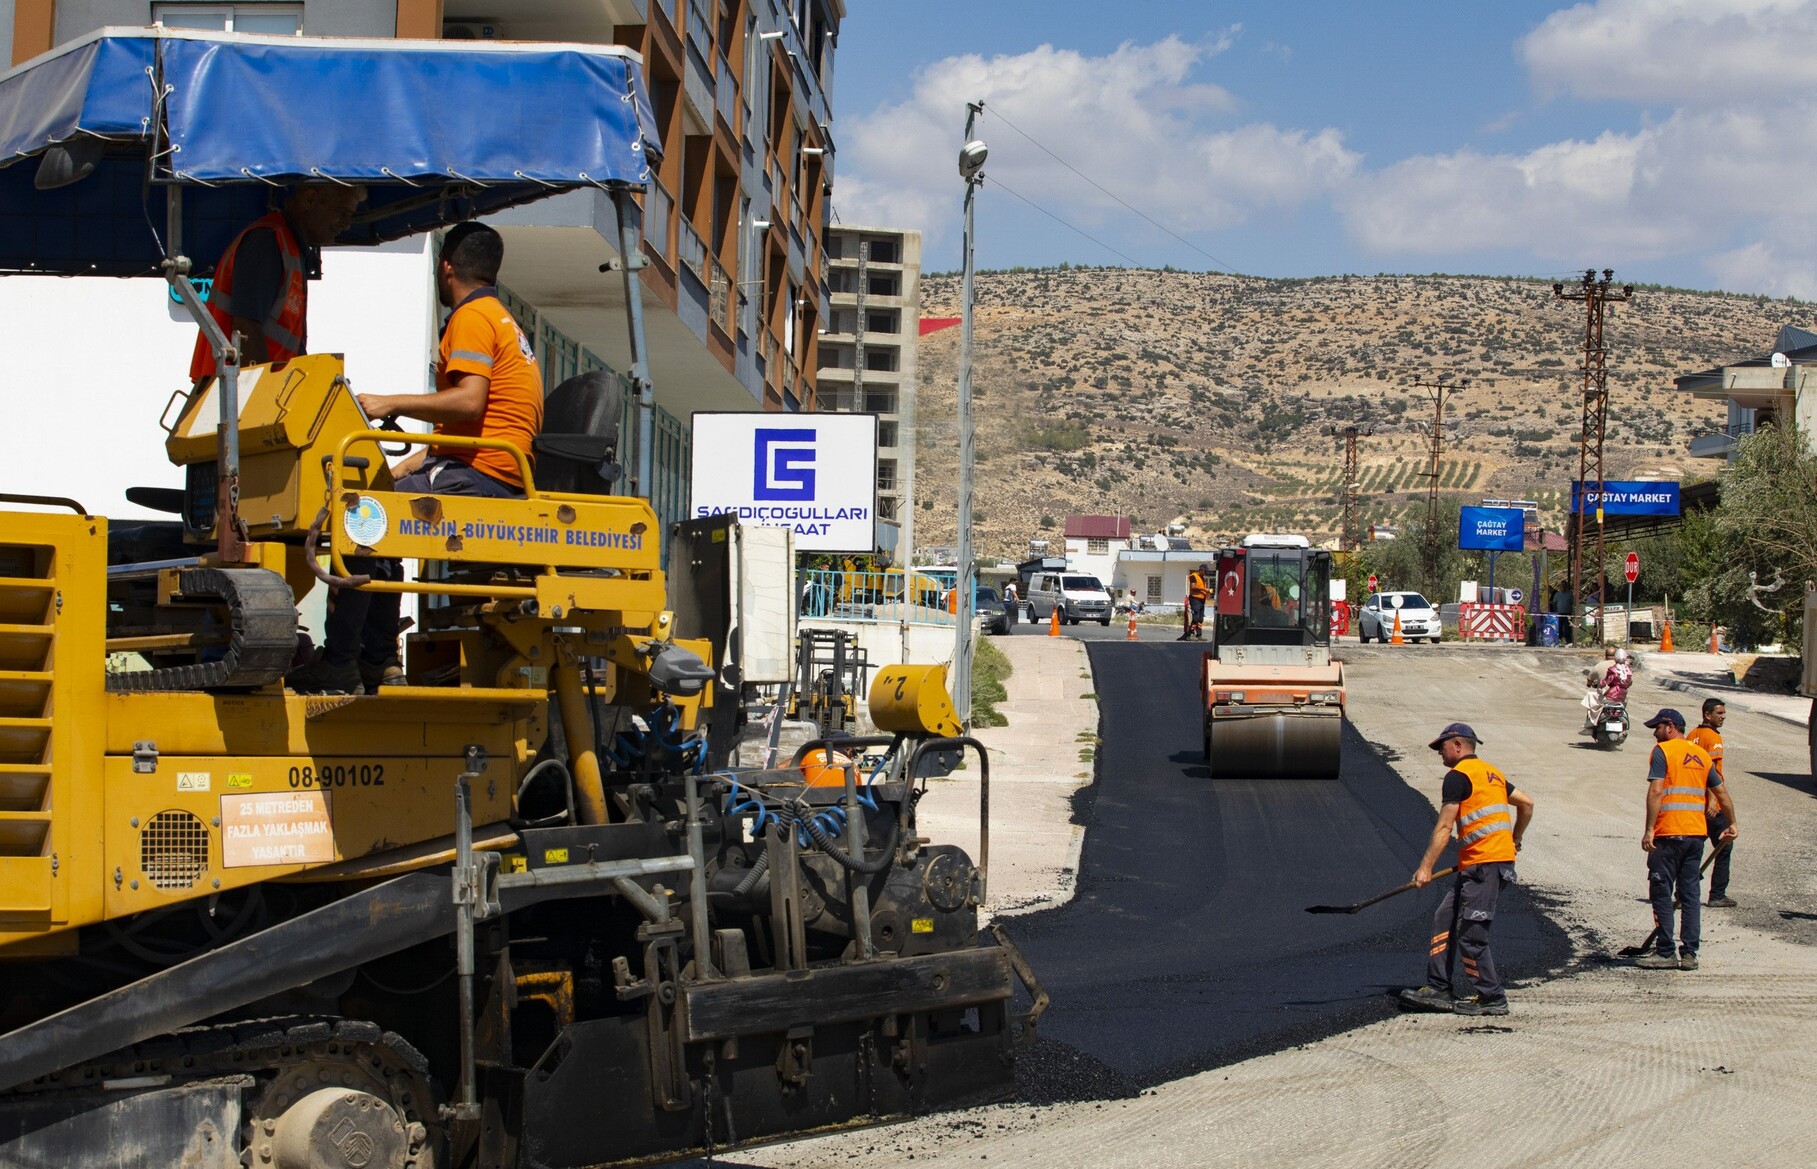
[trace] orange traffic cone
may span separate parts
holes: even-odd
[[[1060,637],[1060,614],[1057,605],[1050,613],[1049,627],[1047,636],[1052,637]]]
[[[1126,640],[1131,641],[1135,641],[1139,640],[1137,628],[1137,621],[1135,613],[1132,611],[1129,615],[1128,619]]]
[[[1394,615],[1390,644],[1397,645],[1401,645],[1405,644],[1402,632],[1400,615],[1397,609]]]
[[[1709,642],[1708,652],[1712,654],[1716,654],[1720,652],[1717,627],[1712,624]]]
[[[1660,646],[1660,652],[1665,653],[1670,653],[1674,652],[1671,624],[1669,620],[1665,623]]]

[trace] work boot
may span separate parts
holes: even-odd
[[[1686,971],[1693,971],[1698,969],[1698,960],[1696,952],[1685,952],[1678,957],[1678,969]]]
[[[1177,639],[1183,641],[1191,639],[1192,635],[1190,631],[1181,633],[1183,634]]]
[[[1733,899],[1726,896],[1712,896],[1707,903],[1708,907],[1725,908],[1733,908],[1738,905]]]
[[[1437,990],[1429,986],[1423,986],[1416,988],[1403,989],[1400,993],[1399,1002],[1405,1009],[1441,1013],[1452,1013],[1457,1005],[1448,993]]]
[[[337,664],[327,661],[320,649],[309,662],[286,673],[284,681],[287,689],[299,694],[339,694],[356,695],[361,692],[360,668],[353,662]]]
[[[1640,956],[1635,961],[1635,966],[1642,969],[1657,970],[1676,970],[1681,968],[1679,958],[1675,955],[1654,953]]]
[[[369,662],[363,659],[357,663],[361,682],[367,694],[376,694],[381,686],[400,686],[406,684],[406,676],[399,659],[394,656],[383,662]]]
[[[1479,995],[1470,999],[1453,1001],[1454,1014],[1470,1016],[1505,1016],[1509,1014],[1508,1000],[1504,997],[1486,1000]]]

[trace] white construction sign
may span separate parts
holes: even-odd
[[[691,515],[697,518],[732,513],[744,524],[788,528],[794,533],[795,551],[872,553],[876,547],[877,418],[867,414],[702,413],[693,414]]]

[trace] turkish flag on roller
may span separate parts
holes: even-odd
[[[1244,611],[1244,557],[1239,553],[1228,553],[1218,556],[1215,568],[1217,574],[1215,611],[1221,615],[1241,615]]]

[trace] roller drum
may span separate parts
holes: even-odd
[[[1342,716],[1338,711],[1318,714],[1282,711],[1260,711],[1256,713],[1206,719],[1204,744],[1211,778],[1336,778],[1340,773]]]

